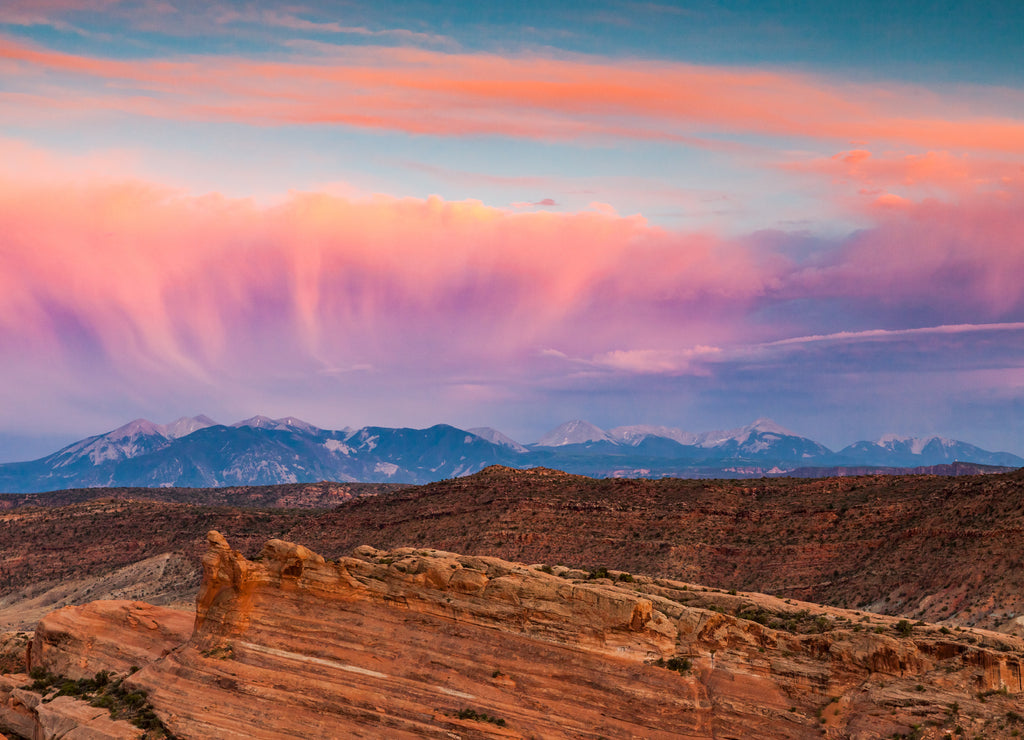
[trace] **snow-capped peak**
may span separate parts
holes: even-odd
[[[292,430],[315,434],[322,430],[314,425],[292,416],[287,416],[275,420],[279,427],[276,428],[286,428]]]
[[[112,441],[117,440],[134,438],[140,436],[165,436],[161,426],[142,418],[134,420],[103,435],[102,438]]]
[[[798,436],[793,432],[783,427],[772,420],[767,418],[760,418],[743,429],[755,432],[777,434],[781,436]]]
[[[194,432],[211,426],[215,426],[218,423],[204,415],[199,415],[194,417],[182,417],[160,427],[160,431],[167,437],[171,439],[176,439],[184,437]]]
[[[903,447],[909,450],[913,455],[920,455],[927,445],[936,442],[942,447],[951,447],[957,443],[956,441],[938,436],[924,437],[913,437],[905,435],[899,435],[890,433],[882,436],[875,443],[877,446],[888,450],[893,450],[898,447]]]
[[[496,429],[489,427],[478,427],[465,430],[471,434],[482,438],[494,444],[512,449],[517,452],[522,453],[528,452],[527,448]]]
[[[708,448],[715,447],[733,441],[741,444],[747,441],[753,433],[772,434],[783,436],[799,436],[767,418],[760,418],[748,425],[730,430],[717,430],[699,434],[697,444],[702,447]]]
[[[275,427],[275,421],[267,416],[261,415],[254,416],[234,423],[230,426],[235,428],[248,427],[260,429],[270,429]]]
[[[296,431],[315,434],[321,430],[309,423],[292,416],[284,417],[277,419],[272,419],[263,415],[257,415],[230,425],[233,427],[248,427],[258,429],[275,430]]]
[[[637,446],[646,438],[651,437],[666,438],[677,442],[682,445],[696,445],[699,435],[676,428],[656,425],[627,425],[613,428],[607,432],[615,441],[632,446]]]
[[[132,421],[105,434],[94,436],[68,446],[54,455],[55,467],[64,467],[73,464],[87,457],[92,465],[97,465],[109,461],[123,460],[141,455],[167,445],[171,442],[163,432],[162,427],[148,420],[140,418]]]
[[[535,446],[550,447],[555,447],[573,444],[581,444],[589,442],[606,441],[615,443],[614,439],[606,432],[597,426],[582,420],[572,420],[561,425],[546,434],[537,442]]]

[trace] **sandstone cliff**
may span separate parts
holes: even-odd
[[[656,738],[877,738],[897,734],[939,738],[960,730],[970,736],[1009,737],[1020,728],[1022,644],[1015,638],[981,631],[947,629],[754,594],[716,591],[678,582],[613,572],[590,573],[406,547],[384,552],[364,546],[333,562],[300,545],[271,539],[256,560],[247,560],[211,531],[191,638],[174,615],[127,603],[68,608],[42,620],[28,655],[30,667],[68,675],[146,664],[124,683],[147,693],[150,704],[169,731],[179,738],[389,737]],[[3,694],[0,687],[0,730],[4,730]]]

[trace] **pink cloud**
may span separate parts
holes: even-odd
[[[345,384],[347,378],[447,379],[469,387],[562,373],[600,377],[697,375],[746,361],[745,348],[797,335],[800,344],[906,337],[925,343],[962,331],[953,324],[1017,325],[1024,310],[1024,188],[979,192],[959,203],[930,200],[864,210],[872,225],[841,241],[815,240],[812,251],[788,248],[801,237],[778,232],[731,240],[709,232],[668,231],[599,203],[579,212],[493,208],[476,201],[292,193],[268,205],[214,194],[198,196],[121,175],[97,182],[91,172],[131,172],[119,153],[93,155],[68,161],[15,142],[0,140],[0,344],[7,387],[59,388],[71,378],[93,378],[144,394],[153,387],[247,388],[289,386],[314,376]],[[792,320],[784,324],[765,319],[761,309],[798,300],[810,316],[836,311],[836,300],[862,314],[882,307],[896,317],[928,315],[950,325],[919,334],[837,333],[821,337]]]
[[[86,110],[115,110],[172,118],[239,121],[256,125],[305,124],[339,125],[449,136],[489,134],[531,138],[619,137],[673,140],[711,148],[727,144],[699,138],[705,132],[887,142],[927,149],[1024,153],[1024,121],[979,111],[976,116],[947,121],[941,113],[957,101],[925,90],[848,84],[804,74],[671,63],[575,58],[505,57],[492,54],[454,54],[407,48],[335,46],[330,56],[273,61],[220,57],[122,61],[56,52],[9,40],[0,42],[0,60],[6,60],[9,82],[18,82],[20,94],[35,94],[40,74],[46,73],[69,105]],[[82,92],[82,82],[102,83],[104,92],[92,95]]]
[[[360,201],[321,193],[296,193],[273,207],[215,195],[197,197],[139,181],[99,184],[20,181],[12,178],[0,181],[0,334],[2,350],[61,363],[100,363],[128,376],[139,372],[188,377],[199,383],[256,373],[269,377],[297,364],[325,372],[356,367],[386,373],[411,364],[430,372],[459,367],[516,367],[546,345],[589,356],[634,341],[664,342],[666,329],[679,330],[679,311],[687,305],[740,306],[763,293],[775,267],[740,246],[705,235],[670,234],[638,218],[598,209],[576,213],[515,212],[468,201],[379,197]],[[722,334],[706,316],[690,325],[694,335]],[[635,327],[638,315],[647,318],[642,330]]]
[[[1024,183],[1015,183],[1013,187],[975,194],[953,203],[931,198],[918,202],[883,193],[866,210],[876,225],[853,234],[839,250],[818,263],[795,272],[786,288],[804,296],[843,296],[857,300],[873,300],[884,306],[925,308],[950,319],[966,314],[987,319],[1004,319],[1017,315],[1024,307],[1024,226]]]

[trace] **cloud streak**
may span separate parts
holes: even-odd
[[[785,347],[822,343],[843,343],[886,340],[935,335],[956,335],[986,332],[1009,332],[1024,331],[1024,322],[1009,322],[990,324],[961,324],[903,329],[876,329],[860,331],[847,331],[821,335],[813,335],[788,338],[765,343],[759,346],[763,348]]]
[[[173,119],[222,120],[258,125],[314,124],[389,130],[441,136],[492,135],[551,140],[585,137],[666,140],[706,147],[730,146],[721,134],[887,142],[928,149],[1024,153],[1024,121],[994,112],[998,97],[993,91],[991,111],[949,120],[937,114],[957,102],[956,96],[891,85],[854,85],[805,74],[663,62],[607,60],[590,57],[553,58],[440,52],[421,49],[365,46],[333,46],[326,55],[272,61],[220,56],[120,60],[59,52],[9,39],[0,39],[0,59],[12,88],[0,100],[12,105],[12,95],[36,95],[44,78],[56,105],[84,111],[115,111]],[[93,85],[92,94],[82,93],[82,84]],[[971,99],[984,98],[984,89],[978,89]]]

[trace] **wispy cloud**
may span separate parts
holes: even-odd
[[[514,202],[510,205],[515,208],[550,207],[555,207],[559,205],[553,198],[545,198],[540,200],[532,202],[526,201],[520,201]]]
[[[894,195],[896,191],[913,198],[941,195],[958,197],[967,196],[982,190],[997,190],[1008,187],[1018,187],[1024,180],[1024,164],[1015,157],[1001,159],[969,152],[929,151],[914,153],[884,151],[879,154],[862,148],[840,152],[830,157],[816,157],[790,160],[780,165],[783,170],[828,178],[838,185],[873,199]]]
[[[951,121],[934,116],[935,104],[916,105],[914,90],[851,84],[803,74],[646,61],[609,61],[590,57],[550,58],[445,53],[421,49],[355,46],[337,47],[333,57],[268,61],[218,56],[123,61],[56,52],[8,39],[0,41],[0,58],[7,61],[11,88],[30,94],[39,75],[46,72],[51,86],[65,84],[69,93],[87,79],[103,87],[94,99],[77,93],[71,96],[83,109],[104,108],[174,119],[227,120],[256,124],[314,124],[374,128],[443,136],[492,135],[555,140],[583,137],[607,137],[675,141],[696,146],[727,146],[729,134],[891,142],[919,148],[1024,153],[1024,121],[983,112]],[[920,96],[932,102],[935,93]]]
[[[1024,331],[1024,322],[1007,322],[1005,323],[975,324],[959,324],[901,329],[877,329],[858,331],[848,331],[788,338],[765,343],[757,346],[763,348],[785,347],[823,343],[849,343],[854,342],[896,340],[911,337],[934,335],[952,335],[988,332],[1013,332]]]
[[[282,28],[296,31],[382,39],[390,39],[411,44],[422,44],[453,48],[458,46],[454,39],[443,35],[400,28],[372,28],[356,25],[347,25],[334,21],[319,21],[303,17],[296,13],[279,10],[262,10],[236,11],[223,17],[224,22],[233,25],[239,23],[250,23],[272,28]],[[326,45],[322,49],[330,50],[332,46]]]

